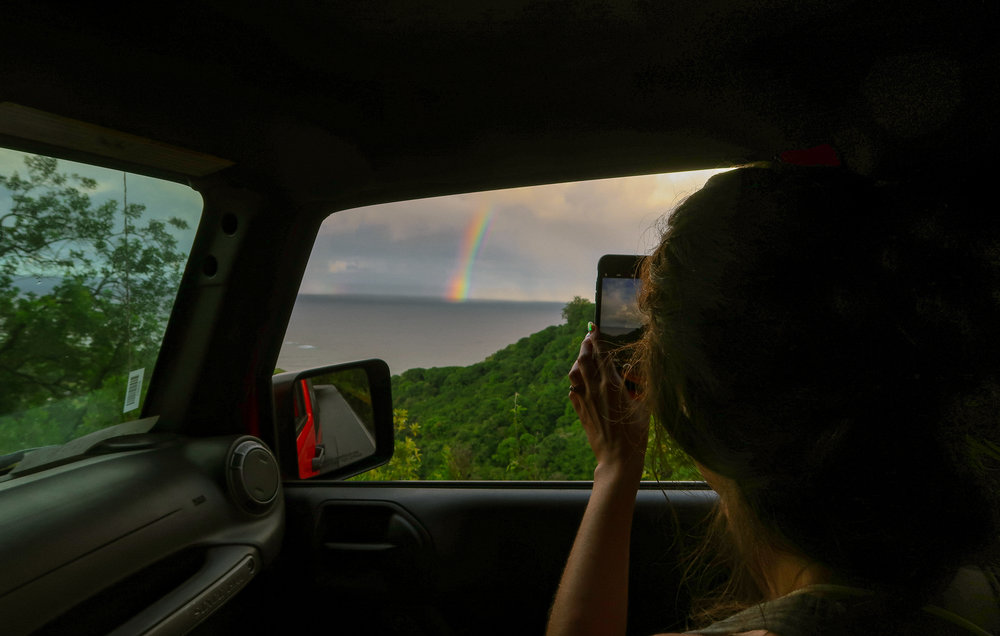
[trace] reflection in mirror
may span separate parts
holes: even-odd
[[[347,364],[273,376],[273,382],[279,438],[287,474],[292,471],[292,451],[296,461],[293,475],[305,480],[322,474],[334,478],[353,475],[388,461],[392,453],[392,412],[388,368],[380,359]]]
[[[370,456],[376,452],[374,416],[368,379],[364,369],[356,368],[336,371],[312,378],[301,379],[296,382],[294,392],[296,427],[296,444],[300,479],[308,478]]]

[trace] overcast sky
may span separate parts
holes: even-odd
[[[604,253],[648,253],[658,239],[657,220],[701,186],[716,170],[569,183],[468,194],[373,206],[335,213],[325,221],[316,240],[301,289],[303,293],[321,294],[336,293],[449,297],[456,277],[468,275],[468,297],[473,299],[567,301],[578,295],[594,300],[597,260]],[[488,226],[469,266],[468,238],[486,217]]]
[[[311,294],[351,294],[565,302],[578,295],[593,300],[597,261],[603,253],[649,253],[659,235],[656,226],[661,217],[719,170],[711,170],[559,184],[468,194],[380,205],[339,212],[326,219],[316,240],[300,291]],[[189,250],[202,208],[200,194],[182,185],[135,175],[128,175],[128,200],[147,205],[146,218],[182,217],[191,226],[178,237],[184,250]],[[122,173],[61,160],[60,170],[95,178],[100,184],[92,196],[95,203],[122,196]],[[0,174],[25,173],[22,153],[0,149]],[[0,188],[0,210],[10,208],[9,194]]]
[[[160,180],[129,173],[125,179],[128,202],[145,204],[146,208],[143,218],[165,220],[172,217],[184,219],[188,224],[188,230],[180,231],[168,226],[178,239],[180,248],[185,252],[189,251],[202,211],[202,196],[189,187],[178,183]],[[97,181],[97,189],[88,192],[95,208],[111,198],[118,201],[120,211],[123,192],[123,172],[67,161],[59,160],[58,172],[92,178]],[[24,178],[28,176],[24,161],[25,153],[0,148],[0,175],[9,176],[16,172]],[[0,216],[11,208],[10,191],[0,187]]]

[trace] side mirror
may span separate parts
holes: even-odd
[[[383,360],[366,360],[339,365],[274,375],[272,379],[278,452],[286,477],[306,479],[321,475],[330,479],[343,479],[386,463],[390,460],[394,449],[390,377],[388,367]]]

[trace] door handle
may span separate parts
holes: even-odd
[[[115,636],[142,634],[149,636],[163,636],[188,632],[242,589],[259,570],[262,565],[257,550],[251,546],[236,545],[209,548],[205,554],[205,562],[199,570],[180,585],[111,633]]]

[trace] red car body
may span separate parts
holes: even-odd
[[[317,405],[311,380],[301,379],[295,388],[296,448],[297,452],[299,477],[303,479],[318,475],[324,452],[322,444],[322,432],[317,415]]]

